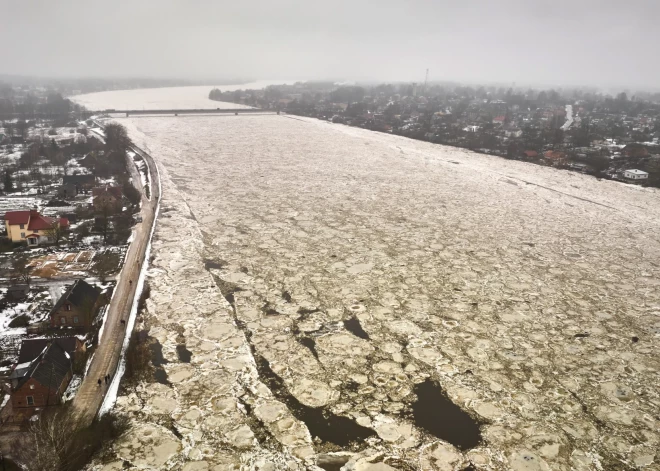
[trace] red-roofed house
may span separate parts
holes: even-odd
[[[501,124],[505,122],[506,118],[504,115],[503,115],[495,117],[492,121],[494,125],[495,124]]]
[[[543,153],[545,159],[546,159],[554,163],[555,164],[560,164],[564,163],[566,159],[566,155],[565,153],[560,151],[549,150]]]
[[[56,224],[63,228],[68,228],[70,222],[65,218],[51,218],[40,215],[38,211],[34,210],[26,211],[12,211],[5,213],[4,219],[8,238],[13,242],[21,242],[25,241],[27,245],[34,246],[46,243],[50,243],[54,242],[46,232]]]

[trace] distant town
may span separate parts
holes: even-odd
[[[272,86],[262,90],[247,90],[224,92],[214,88],[209,94],[210,99],[284,111],[290,113],[441,144],[461,147],[482,153],[591,174],[597,177],[660,187],[660,93],[629,96],[624,92],[611,96],[592,91],[576,90],[527,90],[490,86],[473,86],[429,84],[382,84],[373,86],[343,85],[326,82],[305,82],[292,85]]]

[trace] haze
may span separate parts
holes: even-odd
[[[94,2],[74,0],[21,2],[3,1],[0,19],[0,41],[4,44],[2,73],[62,77],[145,77],[203,79],[332,79],[355,80],[423,80],[426,68],[430,69],[430,79],[537,84],[614,86],[656,88],[660,67],[653,50],[660,42],[657,20],[660,6],[655,0],[638,0],[625,2],[501,0],[462,1],[338,0],[330,2],[292,0],[196,1],[136,1]]]

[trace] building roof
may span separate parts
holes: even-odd
[[[72,184],[77,185],[84,184],[92,184],[96,181],[94,175],[90,174],[85,174],[81,175],[69,175],[63,177],[63,185]]]
[[[33,379],[44,386],[55,390],[59,389],[72,366],[71,356],[57,343],[52,343],[44,348],[40,354],[33,360],[29,364],[23,375],[19,378],[14,390],[19,390],[28,380]]]
[[[637,169],[628,169],[630,170],[625,170],[626,173],[629,173],[637,175],[648,175],[648,173],[644,171]]]
[[[122,199],[122,189],[117,186],[105,186],[97,187],[93,188],[92,193],[94,197],[105,195],[111,196],[117,199]]]
[[[553,160],[558,160],[563,159],[566,157],[565,153],[560,151],[549,150],[543,153],[545,158]]]
[[[101,290],[98,288],[89,284],[82,279],[78,279],[64,294],[58,301],[52,309],[51,313],[57,310],[67,301],[77,307],[81,307],[87,300],[91,301],[92,305],[96,303],[101,294]]]
[[[5,213],[5,221],[10,225],[28,224],[27,230],[42,230],[50,228],[57,219],[43,216],[36,210],[29,210],[27,211],[12,211]],[[65,218],[59,218],[60,227],[69,227],[69,221]]]
[[[58,344],[63,350],[71,355],[76,352],[78,344],[81,341],[75,337],[64,337],[60,338],[44,338],[26,339],[22,341],[17,363],[31,362],[40,355],[49,344],[54,343]]]
[[[12,211],[6,212],[4,218],[6,222],[10,225],[26,224],[29,222],[30,214],[29,210],[25,211]]]
[[[43,216],[36,211],[32,210],[30,213],[30,218],[29,223],[28,230],[43,230],[48,229],[53,226],[57,219]],[[69,223],[66,218],[60,218],[59,223],[61,227],[68,227]]]

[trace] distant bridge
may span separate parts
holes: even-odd
[[[111,114],[125,114],[126,117],[133,115],[172,115],[176,116],[180,115],[197,114],[232,114],[236,115],[240,114],[263,113],[275,113],[280,114],[280,111],[276,110],[266,110],[255,108],[239,108],[229,109],[218,108],[214,109],[139,109],[125,110],[107,109],[96,113]]]

